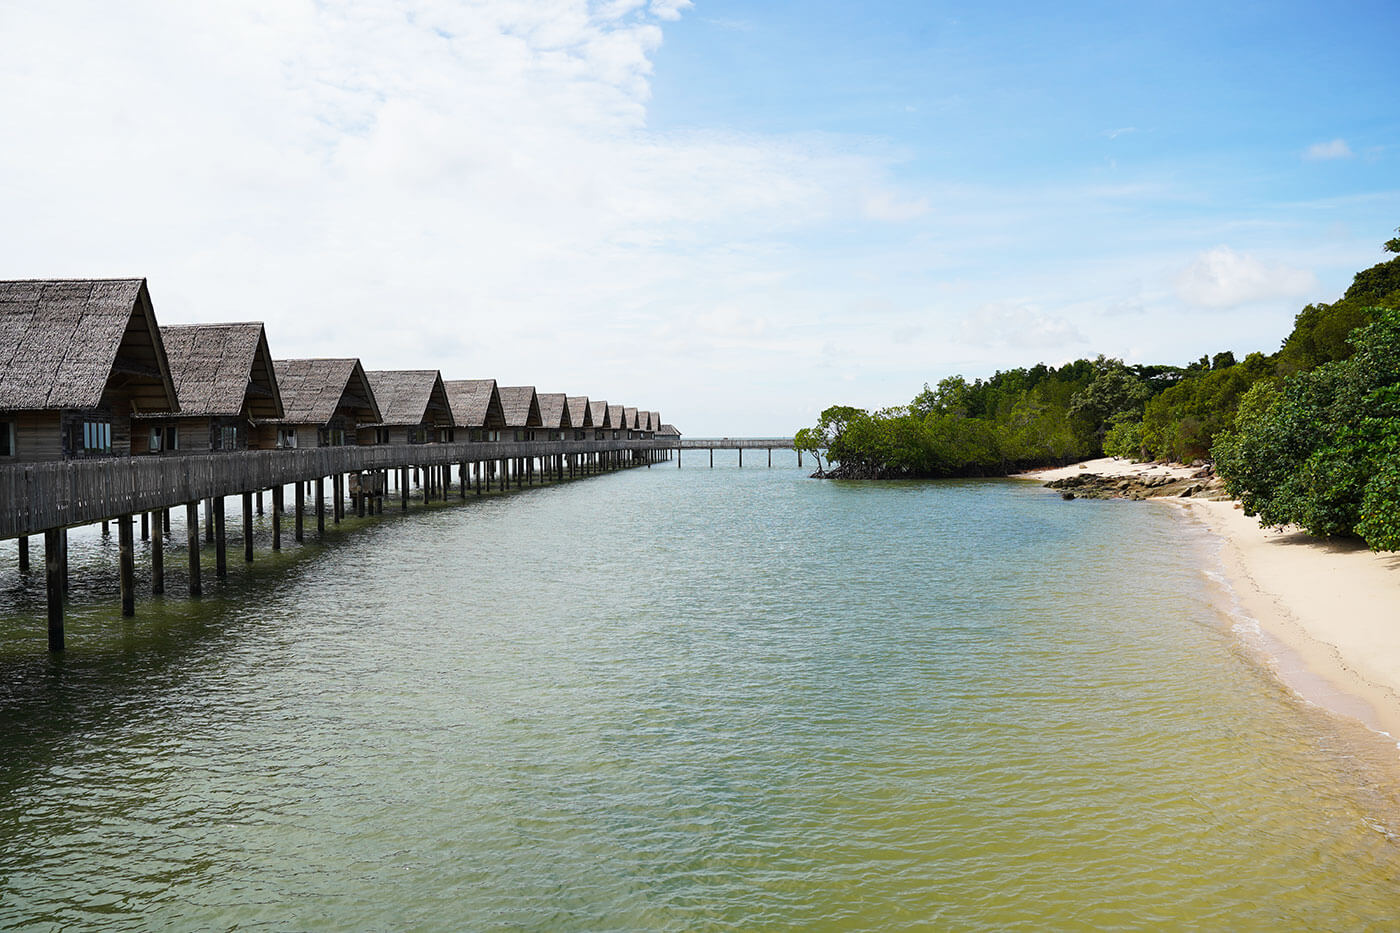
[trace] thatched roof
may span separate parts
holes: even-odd
[[[381,415],[372,389],[358,358],[275,360],[274,365],[284,407],[283,423],[324,425],[330,422],[340,408],[347,409],[347,414],[356,424],[381,422]]]
[[[593,427],[590,403],[586,396],[567,397],[567,405],[571,423],[574,428],[582,428]]]
[[[624,406],[608,404],[607,407],[607,416],[610,427],[617,429],[625,428],[627,426],[624,422]]]
[[[249,416],[262,419],[282,418],[283,406],[262,323],[240,323],[162,326],[160,330],[180,405],[181,415],[208,416],[238,416],[247,412]]]
[[[643,410],[639,410],[638,415],[638,419],[639,431],[649,432],[653,430],[651,419],[651,412]]]
[[[453,413],[439,370],[397,370],[393,371],[367,371],[366,376],[380,411],[378,426],[414,426],[430,424],[440,427],[449,427],[454,425]]]
[[[542,427],[553,430],[558,429],[568,429],[574,426],[570,418],[567,402],[567,396],[563,393],[537,393],[537,399],[540,411]]]
[[[109,389],[125,395],[136,412],[170,412],[178,410],[178,402],[145,279],[0,281],[0,410],[90,409],[99,406]]]
[[[651,412],[651,430],[656,433],[660,433],[662,426],[661,416],[659,412]]]
[[[624,409],[623,426],[630,430],[639,430],[638,408],[628,407]]]
[[[506,427],[505,418],[497,385],[494,379],[478,380],[446,380],[444,384],[457,427],[499,429]]]
[[[610,412],[611,408],[605,400],[589,400],[590,415],[594,428],[609,428],[614,427],[610,417]]]
[[[681,437],[679,430],[674,425],[668,424],[663,424],[661,428],[657,433],[661,436],[668,437]]]
[[[520,386],[516,387],[498,387],[507,427],[514,428],[542,427],[543,425],[536,392],[533,386]]]

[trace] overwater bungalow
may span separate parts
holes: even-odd
[[[676,426],[669,424],[663,424],[657,434],[658,438],[669,440],[679,440],[681,434]]]
[[[610,426],[609,435],[611,439],[626,438],[625,409],[623,405],[616,405],[608,404],[607,409],[607,416]]]
[[[275,360],[274,367],[285,413],[281,419],[258,422],[265,435],[263,440],[279,448],[356,445],[358,424],[378,424],[382,417],[371,386],[359,360],[354,358]]]
[[[437,442],[452,442],[455,438],[455,417],[439,370],[393,370],[389,371],[367,371],[366,375],[380,412],[380,420],[375,423],[359,423],[358,438],[360,444],[423,444]]]
[[[512,432],[512,440],[518,441],[535,440],[535,429],[540,429],[543,424],[536,392],[533,386],[498,387],[507,428]]]
[[[537,393],[537,401],[539,406],[544,440],[564,440],[566,431],[572,434],[573,426],[566,393]]]
[[[662,422],[659,412],[651,412],[651,426],[653,437],[659,434],[662,428]]]
[[[262,322],[237,323],[161,326],[160,331],[179,403],[179,415],[140,415],[132,439],[132,453],[223,451],[256,448],[262,445],[262,431],[255,426],[255,419],[276,420],[285,414]]]
[[[501,433],[507,426],[496,379],[477,380],[446,380],[444,384],[453,415],[456,428],[468,431],[466,439],[472,441],[501,441]]]
[[[588,440],[589,431],[593,426],[590,403],[586,396],[575,396],[566,398],[570,419],[573,429],[573,439],[578,440]]]
[[[624,417],[623,421],[626,432],[623,436],[629,440],[638,436],[639,421],[638,408],[626,407],[624,410]]]
[[[130,455],[132,448],[132,415],[179,412],[178,399],[145,279],[116,280],[37,280],[0,282],[0,424],[0,463]]]
[[[610,414],[610,407],[605,400],[589,400],[590,415],[594,430],[594,439],[603,440],[609,437],[613,426]]]

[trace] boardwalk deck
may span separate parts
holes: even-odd
[[[770,438],[682,438],[678,442],[673,439],[660,445],[665,448],[686,450],[693,449],[725,449],[730,450],[759,449],[763,450],[782,449],[795,449],[794,438],[790,437]]]
[[[671,443],[649,440],[491,442],[330,447],[48,462],[0,466],[0,540],[210,499],[349,473],[405,467],[442,467],[456,464],[557,457],[567,455],[675,449]]]

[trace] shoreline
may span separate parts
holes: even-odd
[[[1306,701],[1363,724],[1400,745],[1400,553],[1374,553],[1358,542],[1320,540],[1295,529],[1266,529],[1240,509],[1236,501],[1223,499],[1163,497],[1153,500],[1181,510],[1183,515],[1203,526],[1219,544],[1220,570],[1237,606],[1224,611],[1258,625],[1260,648],[1281,681]],[[1020,474],[1016,478],[1043,482],[1090,472],[1108,476],[1187,476],[1193,468],[1134,463],[1106,458],[1059,469]]]

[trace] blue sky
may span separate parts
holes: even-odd
[[[438,366],[448,378],[484,377],[657,409],[689,435],[789,433],[835,402],[875,407],[906,402],[926,380],[1105,353],[1135,361],[1183,362],[1219,350],[1274,350],[1305,302],[1334,299],[1400,223],[1399,6],[1391,4],[1048,4],[764,3],[658,0],[505,2],[236,0],[196,5],[19,0],[0,9],[0,201],[11,221],[0,234],[0,276],[148,275],[162,322],[264,318],[275,356],[358,355],[372,368]]]

